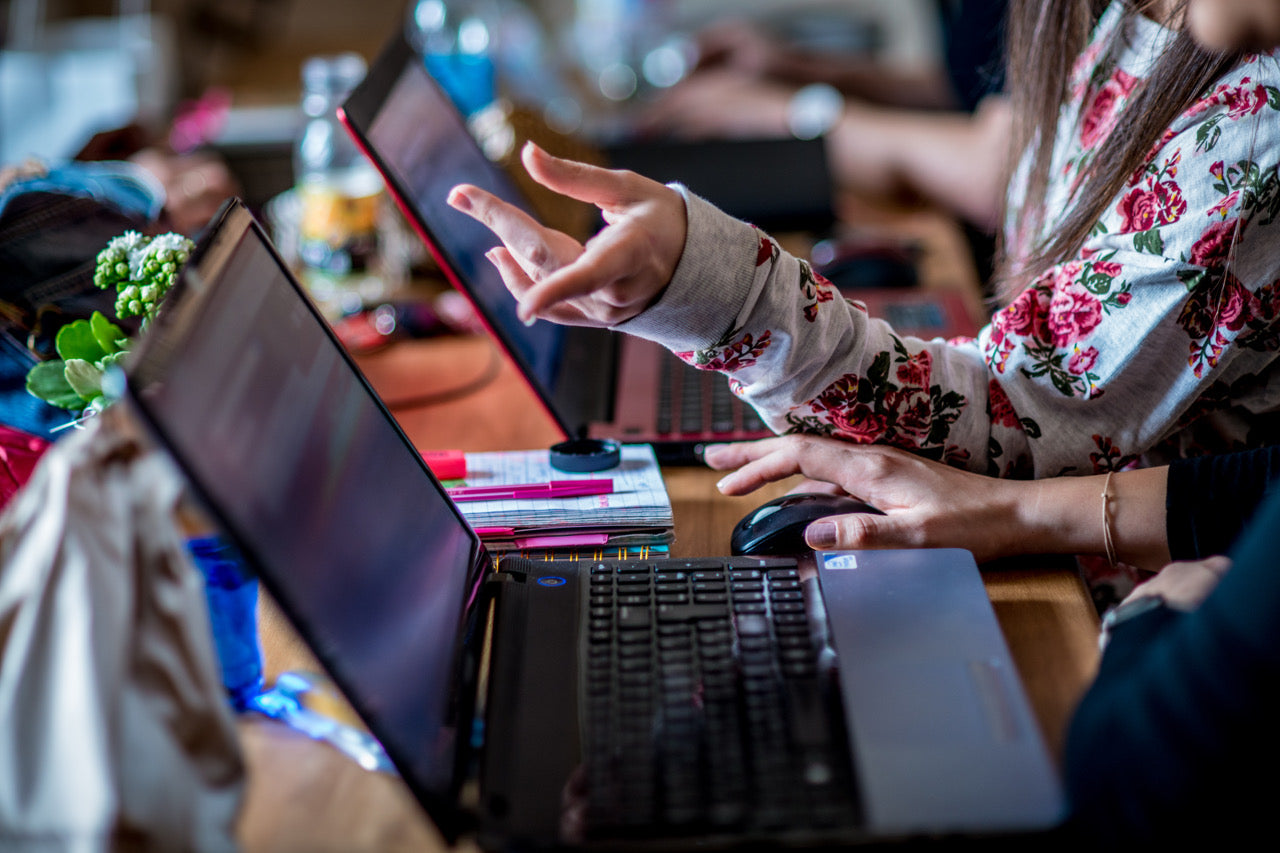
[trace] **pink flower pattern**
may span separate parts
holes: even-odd
[[[989,381],[988,396],[988,403],[990,418],[992,425],[1021,429],[1021,424],[1012,404],[1003,388],[997,380],[993,378]]]
[[[1280,216],[1280,76],[1269,56],[1246,59],[1171,124],[1106,209],[1076,256],[1045,271],[999,311],[975,340],[928,342],[902,338],[880,323],[869,323],[863,305],[845,299],[806,263],[786,255],[764,234],[750,244],[756,271],[750,296],[757,301],[714,346],[678,355],[700,368],[727,371],[735,393],[758,401],[774,428],[892,445],[1003,477],[1115,470],[1131,465],[1184,421],[1147,418],[1152,410],[1199,412],[1198,398],[1221,381],[1220,370],[1240,353],[1257,354],[1245,364],[1265,372],[1280,350]],[[1070,102],[1054,145],[1049,193],[1051,205],[1040,235],[1019,232],[1018,197],[1009,199],[1015,215],[1004,225],[1015,264],[1058,224],[1074,188],[1089,173],[1098,148],[1126,117],[1124,112],[1141,83],[1150,43],[1119,44],[1122,15],[1117,4],[1108,10],[1072,74]],[[1280,399],[1269,399],[1256,410],[1280,409]],[[1234,261],[1245,248],[1253,253],[1245,266]],[[1165,385],[1166,380],[1173,364],[1183,372]],[[1247,394],[1275,393],[1250,385]]]
[[[766,330],[757,336],[747,333],[732,332],[711,348],[695,351],[675,352],[676,356],[697,369],[717,371],[730,374],[755,364],[771,344],[771,332]]]
[[[847,373],[831,383],[807,405],[808,412],[792,412],[787,418],[791,430],[837,436],[858,443],[883,443],[911,449],[933,458],[963,464],[969,459],[968,452],[947,442],[950,426],[964,409],[967,400],[959,393],[945,391],[932,379],[933,357],[927,349],[911,353],[900,340],[892,353],[880,353],[865,377]]]
[[[1106,138],[1115,126],[1123,101],[1137,87],[1139,80],[1121,69],[1115,69],[1100,87],[1085,93],[1085,106],[1080,123],[1080,132],[1079,143],[1083,149],[1096,149]]]

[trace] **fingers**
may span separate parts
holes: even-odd
[[[779,438],[767,438],[759,440],[707,445],[703,451],[703,459],[708,466],[716,470],[725,470],[738,467],[769,452],[785,439]]]
[[[589,203],[606,210],[612,210],[635,203],[642,198],[649,185],[660,189],[661,185],[628,171],[607,169],[589,164],[553,156],[530,141],[522,148],[521,159],[530,175],[537,181],[555,192]]]
[[[1220,578],[1229,570],[1232,564],[1232,560],[1228,557],[1224,555],[1216,555],[1205,558],[1201,562],[1202,568],[1211,574],[1215,575]]]
[[[491,229],[520,261],[523,268],[534,277],[540,277],[550,273],[574,258],[553,258],[549,246],[553,241],[563,244],[565,235],[544,226],[526,212],[475,186],[464,184],[452,188],[447,200],[452,207],[471,216]]]
[[[503,246],[498,246],[486,253],[486,257],[498,270],[507,288],[519,302],[523,293],[533,286],[533,280],[510,251]]]
[[[1200,560],[1171,563],[1150,579],[1137,586],[1125,600],[1126,602],[1146,596],[1161,596],[1169,607],[1188,611],[1197,608],[1213,590],[1231,565],[1230,559],[1222,556],[1215,556]]]
[[[846,491],[838,485],[822,481],[805,478],[791,488],[790,494],[812,494],[816,493],[821,494],[839,495],[848,496]]]
[[[815,550],[847,550],[925,547],[925,543],[919,525],[903,515],[877,515],[864,513],[830,516],[811,523],[805,532],[806,543]]]
[[[767,483],[800,473],[810,479],[833,484],[852,494],[858,494],[854,485],[862,485],[865,478],[859,476],[866,466],[867,455],[880,452],[878,448],[862,447],[833,439],[810,436],[791,435],[754,442],[721,446],[704,452],[704,458],[715,468],[738,466],[737,470],[723,478],[717,485],[723,493],[731,495],[745,494]]]
[[[799,458],[784,444],[776,449],[758,458],[745,462],[735,471],[720,480],[717,484],[717,488],[726,495],[740,495],[748,493],[768,483],[774,482],[800,473],[812,479],[826,479],[805,470]]]
[[[531,174],[551,189],[600,206],[609,225],[584,246],[559,231],[544,227],[524,211],[471,184],[453,188],[447,201],[494,231],[528,278],[514,277],[510,284],[519,297],[518,316],[527,323],[539,317],[597,325],[614,325],[638,314],[658,296],[670,280],[685,242],[684,200],[676,191],[629,172],[613,171],[554,157],[531,144],[521,153]],[[576,305],[563,304],[576,299]]]
[[[647,305],[652,288],[634,289],[627,286],[638,270],[648,270],[641,254],[644,248],[636,242],[645,238],[643,234],[607,229],[591,240],[583,253],[576,261],[538,282],[524,294],[519,310],[521,317],[526,319],[553,312],[553,306],[580,296],[593,295],[599,308],[597,319],[609,326],[634,316]]]
[[[498,246],[486,253],[486,257],[494,264],[508,289],[516,298],[519,304],[522,300],[523,296],[534,284],[533,280],[524,268],[520,260],[504,247]],[[563,323],[577,325],[585,324],[586,319],[582,312],[569,304],[558,305],[555,311],[548,315],[548,319]]]

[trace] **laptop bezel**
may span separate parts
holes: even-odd
[[[124,396],[130,410],[158,446],[162,447],[182,472],[192,496],[222,533],[232,542],[254,574],[366,724],[377,718],[343,679],[341,668],[300,618],[292,610],[288,596],[269,570],[246,536],[201,483],[196,466],[176,444],[169,440],[161,423],[144,398],[145,380],[138,375],[148,364],[148,356],[162,335],[144,335],[126,360]],[[460,615],[453,649],[456,716],[460,720],[452,773],[451,790],[447,796],[418,784],[408,760],[380,738],[394,767],[444,838],[451,844],[480,826],[477,813],[461,804],[462,787],[470,781],[477,754],[471,739],[471,727],[479,700],[481,655],[485,631],[473,631],[473,645],[464,644],[468,618],[485,618],[489,601],[480,594],[470,608],[466,600],[458,602]],[[192,304],[186,293],[210,286],[201,275],[204,263],[224,239],[236,244],[246,236],[259,240],[356,378],[410,449],[413,445],[277,251],[259,222],[238,198],[230,198],[214,216],[177,279],[154,323],[162,325],[200,318],[187,312],[203,310],[203,303]],[[419,454],[414,453],[423,473],[430,478],[471,539],[470,571],[463,588],[466,593],[480,588],[493,559]]]

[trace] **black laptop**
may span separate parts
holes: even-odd
[[[490,230],[445,203],[450,189],[458,183],[473,183],[532,213],[527,201],[503,170],[485,156],[446,94],[428,74],[422,62],[403,39],[397,37],[382,53],[339,112],[344,122],[385,178],[391,193],[427,245],[450,282],[470,299],[493,336],[502,344],[566,437],[594,437],[651,443],[663,464],[698,463],[701,444],[770,436],[755,412],[732,394],[723,375],[694,369],[655,343],[599,329],[560,326],[542,320],[526,327],[516,315],[516,304],[485,253],[499,243]]]
[[[469,836],[487,848],[846,843],[887,838],[1027,832],[1051,826],[1062,811],[1060,790],[971,555],[960,550],[822,554],[817,579],[803,562],[772,558],[539,563],[489,554],[343,349],[244,207],[233,203],[202,239],[157,319],[128,362],[129,403],[188,475],[191,485],[384,747],[412,792],[449,842]]]

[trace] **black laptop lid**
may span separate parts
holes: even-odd
[[[583,377],[562,376],[563,356],[569,337],[598,330],[574,329],[540,320],[527,327],[516,314],[516,303],[485,254],[500,243],[491,230],[446,204],[448,193],[457,183],[472,183],[534,215],[527,201],[503,170],[484,155],[453,105],[403,38],[397,35],[388,45],[339,111],[344,122],[387,181],[391,191],[456,288],[467,295],[493,335],[521,367],[523,375],[567,436],[582,434],[595,413],[579,408],[561,387],[585,382]]]
[[[199,248],[129,366],[129,393],[144,419],[185,470],[193,486],[313,650],[352,701],[444,834],[459,830],[461,815],[454,810],[473,699],[455,685],[484,560],[479,542],[284,267],[248,211],[233,204]]]

